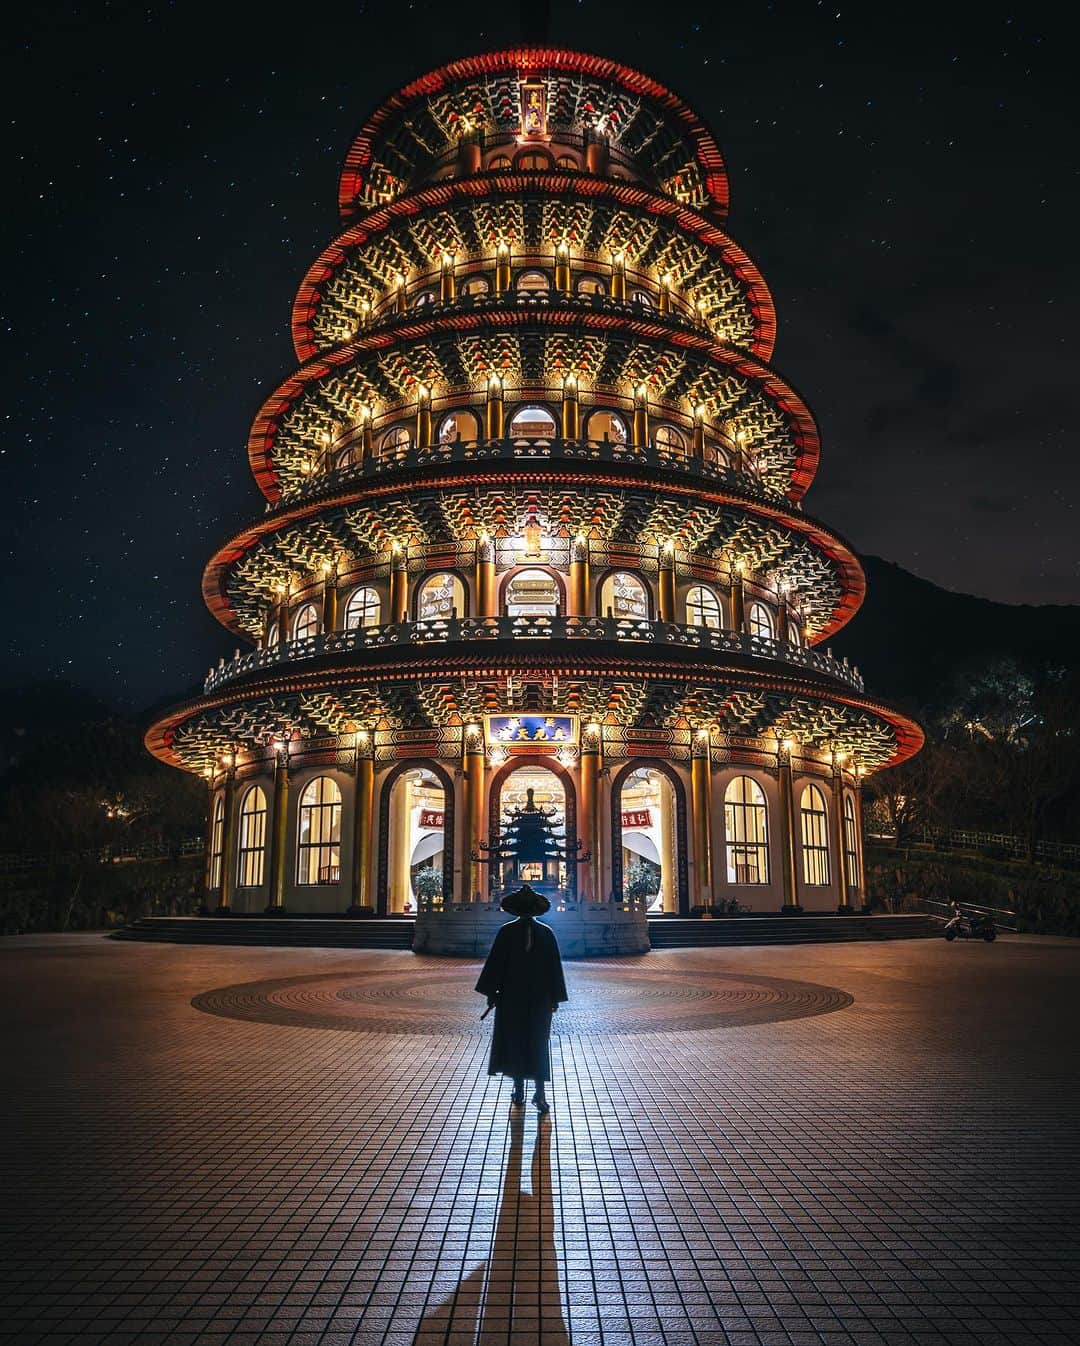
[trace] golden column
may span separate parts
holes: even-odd
[[[589,857],[581,861],[579,895],[595,902],[600,901],[599,879],[600,869],[599,802],[599,779],[602,762],[602,725],[597,722],[591,722],[582,728],[580,748],[578,831],[583,845],[583,853]]]
[[[407,554],[398,542],[391,544],[390,605],[390,616],[393,623],[401,623],[407,620],[408,604]]]
[[[568,596],[568,615],[582,617],[588,615],[589,567],[589,543],[584,534],[579,534],[571,543],[570,554]]]
[[[659,617],[662,622],[676,622],[675,550],[674,544],[668,540],[660,549],[658,561],[659,566],[658,583],[658,603]]]
[[[454,259],[450,254],[443,252],[441,259],[440,284],[440,300],[444,303],[452,303],[456,297],[456,280],[454,266]]]
[[[495,283],[495,291],[496,295],[506,294],[511,288],[511,262],[509,245],[501,241],[496,248]]]
[[[500,376],[493,373],[489,378],[485,411],[485,432],[487,440],[499,440],[503,438],[504,430],[504,416],[503,385]]]
[[[367,463],[374,455],[374,405],[366,405],[361,410],[361,421],[362,429],[361,444],[362,460]]]
[[[611,299],[616,302],[625,303],[626,295],[625,255],[621,252],[613,254],[612,263],[611,288]]]
[[[568,373],[563,380],[563,397],[561,411],[561,422],[562,436],[564,440],[575,441],[580,438],[580,406],[577,379],[573,373]]]
[[[398,273],[395,284],[395,309],[398,314],[402,314],[406,313],[407,303],[406,278],[404,274]]]
[[[557,292],[564,295],[568,295],[571,289],[570,270],[570,261],[568,245],[563,241],[556,246],[555,254],[554,287]]]
[[[322,567],[323,581],[323,606],[322,625],[323,635],[331,635],[337,630],[338,620],[338,598],[336,566],[329,564]]]
[[[791,759],[792,740],[784,739],[778,745],[779,823],[780,859],[783,900],[783,911],[800,912],[796,879],[795,835],[796,830]]]
[[[475,584],[477,604],[477,616],[482,617],[494,617],[498,616],[494,543],[486,532],[482,532],[476,544],[475,557]]]
[[[663,912],[678,913],[678,898],[676,882],[677,862],[674,841],[675,834],[673,813],[675,805],[675,790],[667,788],[662,782],[659,786],[659,798],[661,853],[661,902]]]
[[[863,805],[863,769],[857,766],[854,781],[854,799],[855,805],[857,874],[860,903],[863,908],[868,907],[868,899],[865,872]]]
[[[790,609],[786,594],[786,587],[782,583],[778,592],[777,615],[777,638],[780,643],[790,643]]]
[[[485,822],[485,760],[483,731],[479,723],[465,726],[462,763],[464,786],[466,854],[467,862],[462,871],[466,881],[467,891],[461,895],[461,900],[471,902],[485,900],[484,865],[480,863],[482,857],[481,843],[487,840]]]
[[[416,441],[417,448],[423,449],[430,448],[432,444],[432,417],[430,399],[430,390],[422,384],[417,386]]]
[[[691,745],[691,789],[694,836],[696,892],[696,905],[711,905],[713,900],[712,835],[712,783],[711,740],[709,730],[704,727],[694,732]]]
[[[662,277],[659,295],[659,313],[666,316],[670,311],[672,276],[669,272]]]
[[[267,911],[279,914],[285,909],[286,837],[289,814],[288,742],[275,740],[274,773],[270,846],[270,867]]]
[[[231,909],[231,898],[235,885],[236,848],[235,843],[236,824],[235,811],[236,790],[235,753],[228,753],[225,758],[226,772],[224,795],[223,828],[222,833],[222,868],[219,913],[228,914]]]
[[[692,436],[692,453],[695,460],[703,462],[705,458],[705,424],[706,408],[702,403],[694,407],[694,414]]]
[[[844,820],[843,816],[844,798],[842,767],[838,758],[834,757],[832,773],[832,836],[837,876],[838,910],[843,913],[850,913],[850,908],[844,840]]]
[[[370,886],[371,861],[374,849],[373,820],[374,786],[374,734],[367,730],[359,730],[355,736],[355,774],[354,829],[352,855],[352,909],[372,906]]]
[[[729,599],[731,622],[731,629],[737,633],[744,633],[746,629],[744,581],[742,563],[738,561],[731,570],[729,592]]]
[[[645,384],[641,383],[635,388],[632,433],[632,448],[648,448],[649,436],[648,392]]]

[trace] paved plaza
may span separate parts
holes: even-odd
[[[21,1346],[104,1343],[237,1346],[470,1346],[474,1343],[594,1346],[1068,1342],[1080,1339],[1080,1204],[1077,1200],[1079,943],[1033,938],[948,946],[942,941],[655,952],[644,959],[568,964],[570,1003],[556,1017],[551,1118],[511,1116],[506,1083],[486,1077],[487,1024],[472,988],[478,965],[401,953],[137,945],[83,935],[12,938],[0,945],[4,1029],[2,1335]]]

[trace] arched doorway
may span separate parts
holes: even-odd
[[[576,799],[570,774],[549,759],[543,758],[507,763],[492,778],[489,801],[489,835],[498,839],[511,854],[492,864],[489,882],[494,896],[510,890],[526,882],[554,902],[563,897],[575,900],[577,892],[576,825]]]
[[[612,789],[612,889],[617,895],[635,893],[646,898],[649,914],[689,914],[685,791],[677,775],[664,762],[652,761],[627,764],[615,778]]]
[[[431,762],[402,763],[389,774],[381,792],[379,824],[379,863],[377,879],[377,901],[379,914],[415,914],[420,899],[449,906],[453,900],[454,826],[454,803],[452,783],[446,772]]]

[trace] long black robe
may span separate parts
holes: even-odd
[[[551,928],[530,918],[520,918],[500,927],[475,989],[496,1003],[494,1026],[488,1073],[540,1080],[551,1079],[549,1041],[552,1012],[567,996],[557,939]],[[531,949],[527,947],[531,926]]]

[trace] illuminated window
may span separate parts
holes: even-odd
[[[242,887],[258,887],[264,882],[265,849],[267,818],[267,803],[265,793],[256,785],[248,789],[242,801],[239,817],[238,850],[238,885]]]
[[[520,273],[516,282],[516,289],[519,294],[530,295],[547,294],[551,288],[551,283],[546,273],[538,270],[531,270]]]
[[[438,436],[440,444],[449,444],[454,442],[475,440],[479,438],[479,421],[473,412],[465,410],[448,413],[439,424]]]
[[[651,310],[656,306],[652,297],[646,290],[635,289],[630,293],[631,302],[644,309]]]
[[[827,817],[824,796],[817,786],[808,783],[802,793],[800,809],[803,862],[803,878],[806,885],[825,886],[829,883],[829,855],[827,833]]]
[[[380,613],[380,602],[377,592],[373,588],[362,586],[353,591],[346,604],[344,616],[344,629],[348,631],[371,627],[378,624]]]
[[[655,437],[655,444],[657,449],[668,454],[676,454],[682,456],[685,452],[685,438],[681,432],[672,426],[662,425],[656,428]]]
[[[397,426],[390,429],[384,434],[380,443],[380,456],[393,459],[401,456],[411,447],[412,437],[408,428],[404,426]]]
[[[545,407],[534,405],[519,407],[511,418],[509,427],[511,437],[534,438],[550,438],[556,435],[557,429],[555,418]]]
[[[451,573],[440,573],[427,577],[420,589],[417,602],[417,613],[420,621],[435,621],[448,620],[455,616],[462,617],[465,611],[464,589],[460,580]]]
[[[695,585],[688,590],[686,603],[688,625],[713,629],[722,629],[722,610],[719,600],[714,592],[705,586]]]
[[[746,884],[768,884],[768,822],[765,796],[757,782],[748,776],[737,776],[730,781],[725,791],[725,817],[727,876],[729,883]]]
[[[511,169],[511,162],[510,157],[504,154],[493,156],[488,165],[489,171],[505,171]]]
[[[607,577],[604,581],[601,594],[601,615],[624,619],[647,620],[649,616],[649,606],[648,593],[644,584],[637,576],[624,572],[619,572]]]
[[[767,639],[772,639],[775,633],[772,614],[766,606],[759,602],[752,602],[749,607],[747,621],[751,636]]]
[[[280,629],[278,623],[274,622],[270,626],[266,634],[264,648],[272,649],[278,645],[280,637]]]
[[[490,293],[490,283],[486,276],[480,275],[470,277],[463,282],[460,288],[460,293],[465,296],[478,297],[485,296]]]
[[[618,414],[609,410],[597,410],[590,414],[587,421],[587,438],[594,441],[606,442],[618,445],[626,445],[628,438],[627,422]]]
[[[211,828],[208,886],[211,891],[222,888],[225,807],[223,794],[218,794],[214,804]]]
[[[303,886],[338,882],[340,878],[341,795],[338,785],[329,777],[316,777],[304,787],[299,800],[297,843],[297,882]]]
[[[569,170],[577,170],[579,166],[577,160],[571,155],[565,154],[561,154],[557,156],[556,162],[558,167]]]
[[[604,281],[598,277],[591,275],[583,275],[578,278],[575,288],[578,295],[595,296],[593,295],[603,296],[607,293]]]
[[[520,153],[514,161],[516,169],[528,171],[543,171],[552,168],[552,161],[550,155],[542,151],[531,150]]]
[[[416,309],[419,309],[434,304],[436,299],[436,293],[432,290],[422,290],[415,295],[412,306]]]
[[[857,818],[854,798],[849,794],[845,794],[843,814],[845,854],[847,884],[850,889],[856,889],[859,883],[858,850],[859,842]]]
[[[557,616],[559,612],[560,594],[558,583],[550,573],[536,568],[517,572],[507,581],[505,602],[506,614],[511,617],[524,616]]]
[[[296,615],[293,628],[293,636],[295,640],[302,640],[311,638],[319,633],[319,614],[316,605],[312,603],[307,603],[302,606]]]

